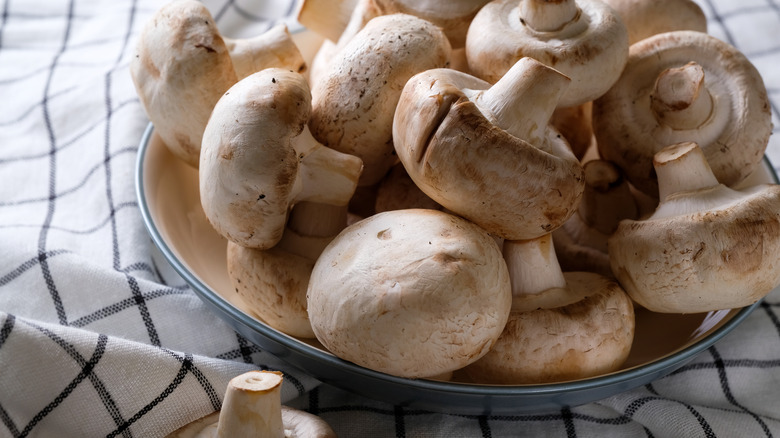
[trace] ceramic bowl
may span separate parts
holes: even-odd
[[[149,234],[166,259],[210,309],[253,343],[324,382],[364,396],[407,407],[457,414],[522,414],[547,412],[595,401],[648,383],[677,369],[737,327],[758,304],[746,308],[685,315],[652,313],[643,309],[637,309],[635,340],[627,361],[619,371],[591,378],[548,384],[520,385],[494,385],[401,378],[374,371],[340,359],[326,351],[314,340],[297,339],[279,332],[244,311],[242,302],[231,286],[226,267],[226,241],[211,228],[202,211],[199,199],[197,170],[176,159],[154,133],[150,124],[140,143],[136,172],[136,188],[141,212]],[[777,183],[777,176],[767,160],[745,185],[764,182]]]

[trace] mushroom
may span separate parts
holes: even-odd
[[[335,206],[310,202],[300,202],[293,207],[289,220],[279,243],[270,249],[262,250],[246,248],[229,241],[227,249],[227,263],[228,275],[232,285],[244,304],[243,310],[277,330],[289,335],[301,338],[315,338],[308,318],[306,292],[314,264],[324,248],[347,224],[346,206]]]
[[[548,383],[579,379],[605,374],[619,369],[628,356],[633,342],[635,319],[633,305],[629,297],[614,279],[590,272],[562,272],[557,261],[551,233],[528,241],[505,242],[503,250],[512,284],[512,310],[504,330],[496,343],[487,354],[464,369],[469,378],[477,383],[517,384]]]
[[[221,410],[186,425],[167,436],[167,438],[258,437],[281,438],[335,438],[336,434],[326,422],[317,416],[281,404],[281,388],[283,381],[283,373],[272,371],[251,371],[232,378],[228,384]]]
[[[203,4],[194,0],[174,0],[161,7],[144,26],[138,41],[135,55],[130,64],[130,72],[138,95],[147,115],[155,127],[155,131],[173,154],[194,167],[198,166],[202,135],[214,106],[225,91],[238,80],[226,45],[219,33],[211,15]]]
[[[403,86],[412,75],[430,68],[446,66],[449,58],[450,46],[442,31],[427,21],[405,14],[395,14],[374,18],[336,54],[319,81],[314,83],[312,89],[312,113],[309,125],[313,136],[327,147],[362,158],[365,168],[360,180],[359,185],[373,185],[379,181],[396,161],[393,148],[392,128],[394,111]]]
[[[680,30],[690,30],[707,33],[707,19],[702,9],[695,1],[689,0],[602,0],[616,11],[623,21],[628,31],[629,45],[657,34]]]
[[[530,239],[547,233],[563,224],[574,212],[584,189],[584,180],[582,167],[564,139],[549,124],[550,116],[569,82],[567,77],[531,58],[522,58],[494,85],[469,75],[449,69],[434,69],[415,75],[406,85],[396,110],[393,133],[397,154],[410,176],[422,191],[445,208],[479,225],[493,235],[512,240]]]
[[[466,55],[470,70],[474,75],[492,83],[496,82],[516,61],[524,57],[531,57],[561,72],[572,79],[571,86],[558,102],[558,106],[565,107],[580,105],[601,96],[618,79],[627,59],[629,46],[627,30],[621,19],[610,7],[598,0],[494,0],[483,7],[472,20],[466,42]]]
[[[649,310],[666,313],[693,313],[742,307],[755,303],[780,283],[780,186],[772,184],[756,186],[738,191],[719,183],[709,166],[703,150],[694,142],[684,142],[668,146],[655,155],[654,164],[659,184],[660,203],[655,212],[645,220],[623,220],[607,243],[612,270],[620,283],[634,300]]]
[[[596,159],[584,163],[585,185],[584,194],[575,214],[559,228],[552,232],[559,263],[564,271],[583,271],[592,272],[611,277],[612,273],[607,250],[607,240],[617,228],[619,222],[624,219],[637,219],[640,213],[639,206],[628,184],[622,176],[618,168],[608,161]]]
[[[703,150],[718,181],[728,186],[734,185],[751,173],[761,161],[772,130],[770,107],[766,89],[759,73],[746,57],[732,46],[710,35],[693,31],[674,31],[647,38],[631,46],[629,60],[619,81],[603,96],[593,103],[593,127],[600,156],[618,165],[633,186],[651,196],[658,197],[658,185],[653,168],[653,155],[668,145],[688,141],[696,142]]]
[[[358,158],[326,148],[314,140],[305,128],[311,109],[311,95],[308,84],[301,74],[282,69],[270,68],[248,76],[229,89],[216,105],[204,132],[199,175],[201,202],[206,217],[217,232],[225,238],[242,246],[259,249],[267,249],[277,244],[282,237],[289,210],[298,201],[308,201],[345,206],[354,192],[361,169],[361,164]]]
[[[324,250],[314,266],[308,289],[308,313],[317,339],[336,356],[367,368],[401,377],[420,378],[442,375],[463,367],[487,353],[503,329],[511,306],[511,288],[506,265],[494,240],[481,228],[459,217],[435,210],[409,209],[382,212],[348,226]]]
[[[348,26],[353,16],[353,12],[362,0],[300,0],[296,14],[297,21],[308,29],[318,34],[323,36],[332,42],[337,42]]]
[[[239,80],[251,74],[267,68],[280,68],[292,70],[302,74],[306,71],[307,65],[299,49],[293,40],[287,25],[280,23],[254,38],[242,39],[223,38],[231,57],[235,71]]]

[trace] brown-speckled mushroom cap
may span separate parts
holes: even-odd
[[[760,185],[737,191],[718,183],[711,172],[699,171],[707,164],[700,149],[687,150],[677,157],[669,157],[691,144],[681,144],[662,150],[664,164],[671,166],[684,161],[678,157],[695,158],[696,168],[688,164],[675,172],[683,182],[674,182],[679,188],[661,191],[667,194],[654,214],[645,220],[623,220],[607,244],[613,272],[620,283],[636,302],[653,311],[669,313],[692,313],[741,307],[755,303],[780,283],[780,185]]]
[[[516,61],[524,57],[532,57],[572,78],[572,84],[558,103],[560,107],[580,105],[599,97],[618,79],[628,56],[628,34],[625,26],[614,10],[599,0],[562,0],[555,1],[533,0],[494,0],[483,7],[472,20],[466,42],[466,55],[470,71],[476,76],[492,83],[497,81]]]
[[[489,353],[464,369],[470,379],[478,383],[513,384],[528,384],[557,382],[580,379],[604,374],[617,370],[625,361],[631,349],[635,329],[633,303],[619,284],[612,279],[594,273],[578,272],[564,273],[569,292],[579,298],[572,303],[559,307],[543,308],[527,311],[512,311],[504,331]]]
[[[137,93],[149,119],[155,126],[155,131],[174,155],[194,167],[198,167],[202,135],[214,106],[225,91],[238,80],[227,48],[208,9],[200,2],[193,0],[176,0],[168,3],[159,9],[153,18],[145,24],[138,41],[135,55],[130,62],[130,71]]]
[[[564,140],[552,127],[534,123],[540,133],[537,146],[513,135],[490,121],[463,90],[485,90],[492,87],[487,82],[463,73],[447,69],[435,69],[417,75],[408,81],[396,112],[394,135],[397,154],[410,176],[423,192],[447,209],[476,223],[492,234],[511,240],[529,239],[547,233],[560,226],[573,214],[584,188],[583,168]]]
[[[397,376],[413,378],[434,376],[461,368],[485,354],[501,333],[511,307],[511,289],[507,269],[497,244],[484,230],[461,218],[435,210],[409,209],[379,213],[349,226],[328,245],[316,263],[309,283],[308,298],[309,317],[318,340],[335,355],[365,367]]]
[[[362,186],[375,184],[385,175],[396,161],[393,146],[392,128],[394,111],[404,85],[409,78],[417,73],[431,68],[444,67],[448,64],[451,50],[449,42],[441,30],[425,20],[406,14],[392,14],[371,19],[344,47],[339,50],[318,75],[317,81],[312,84],[312,115],[309,125],[313,136],[327,147],[362,158],[365,168],[360,180]]]
[[[696,141],[703,150],[715,175],[721,183],[731,186],[742,180],[758,166],[766,149],[772,128],[768,95],[760,74],[745,56],[734,47],[710,35],[693,31],[676,31],[651,36],[631,46],[629,60],[619,81],[602,97],[594,101],[592,119],[600,156],[619,165],[632,185],[646,194],[657,197],[657,181],[653,166],[653,155],[668,145],[686,141]]]

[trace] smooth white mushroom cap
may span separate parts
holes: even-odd
[[[624,220],[607,243],[612,270],[620,283],[636,302],[652,311],[668,313],[693,313],[742,307],[755,303],[780,283],[780,185],[761,185],[738,191],[719,184],[709,169],[703,153],[694,143],[683,143],[665,148],[656,155],[656,167],[664,196],[654,214],[645,220]]]
[[[470,379],[478,383],[513,384],[549,383],[580,379],[604,374],[618,370],[628,357],[633,341],[635,324],[633,305],[625,291],[613,280],[595,273],[577,272],[564,273],[568,292],[575,302],[560,307],[542,308],[525,312],[513,311],[501,336],[489,353],[464,369]]]
[[[201,156],[199,178],[201,201],[206,217],[218,233],[227,239],[246,247],[265,249],[272,247],[281,239],[289,211],[296,202],[305,200],[345,206],[354,192],[362,165],[358,158],[326,148],[312,139],[306,139],[306,126],[311,110],[311,95],[308,84],[302,75],[288,70],[271,68],[251,75],[235,84],[217,103],[205,131]]]
[[[377,183],[396,161],[393,146],[392,128],[394,111],[404,85],[409,78],[420,71],[447,65],[451,51],[449,42],[441,30],[425,20],[407,14],[392,14],[372,19],[342,48],[334,56],[312,85],[312,116],[309,125],[315,138],[327,146],[339,151],[361,157],[365,166],[359,185],[371,185]]]
[[[710,35],[693,31],[675,31],[649,37],[631,46],[629,60],[619,81],[603,96],[593,103],[593,127],[600,156],[619,165],[632,185],[646,194],[657,197],[657,182],[653,166],[653,155],[668,145],[693,140],[702,148],[717,179],[726,186],[732,186],[751,174],[761,161],[772,130],[771,113],[767,92],[760,74],[745,56],[734,47]]]
[[[521,58],[530,57],[561,72],[572,79],[572,84],[557,104],[561,107],[576,106],[592,100],[604,94],[619,77],[628,56],[628,34],[625,26],[614,10],[599,0],[565,0],[561,1],[527,0],[494,0],[483,7],[472,20],[466,42],[466,55],[470,71],[475,75],[491,83],[495,82]]]
[[[225,91],[238,80],[227,48],[210,13],[202,3],[194,0],[174,0],[163,6],[144,26],[137,44],[136,55],[130,62],[130,71],[137,93],[149,119],[154,124],[156,132],[173,154],[194,167],[198,167],[202,135],[214,106]]]
[[[485,231],[465,220],[440,211],[411,209],[379,213],[349,226],[330,243],[316,263],[309,283],[308,298],[309,317],[318,340],[335,355],[365,367],[397,376],[413,378],[434,376],[461,368],[485,354],[501,333],[511,306],[511,289],[507,269],[497,244]]]

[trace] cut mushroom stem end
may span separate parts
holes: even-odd
[[[703,67],[693,61],[681,67],[665,69],[656,79],[654,90],[651,96],[652,102],[652,108],[657,118],[667,125],[676,129],[693,129],[705,123],[711,116],[713,109],[713,103],[712,98],[705,85],[705,75]]]
[[[661,200],[668,198],[672,193],[687,192],[717,186],[719,184],[711,169],[701,148],[695,142],[683,142],[665,148],[654,155],[654,167],[658,176],[659,186],[659,195]]]
[[[521,23],[538,32],[552,32],[560,30],[569,23],[577,19],[580,14],[580,11],[575,0],[562,0],[557,1],[541,0],[520,0],[518,10]]]

